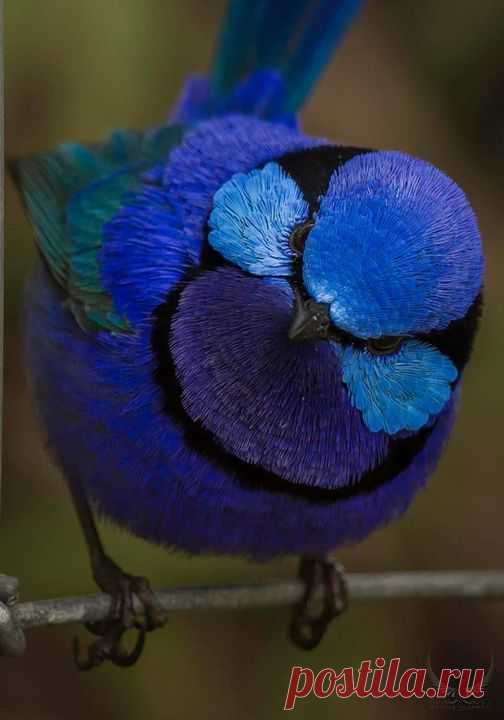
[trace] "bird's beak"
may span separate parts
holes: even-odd
[[[304,340],[323,339],[327,338],[330,325],[329,306],[318,303],[310,299],[306,300],[301,295],[297,288],[295,291],[295,303],[294,316],[288,332],[289,339],[299,341]]]

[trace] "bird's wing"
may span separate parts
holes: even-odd
[[[296,123],[295,115],[300,109],[363,2],[363,0],[230,0],[212,70],[208,79],[197,75],[189,80],[176,109],[174,117],[182,121],[192,121],[218,114],[232,112],[250,114],[291,125]]]
[[[28,213],[35,229],[37,244],[55,280],[65,291],[69,305],[80,325],[87,330],[105,329],[114,332],[130,332],[128,321],[115,310],[110,294],[103,287],[100,258],[103,242],[103,228],[120,208],[125,198],[139,187],[143,173],[156,164],[166,160],[171,149],[180,142],[183,132],[181,126],[172,126],[145,132],[116,130],[104,144],[85,145],[73,143],[62,144],[53,152],[9,162],[10,169],[25,202]]]

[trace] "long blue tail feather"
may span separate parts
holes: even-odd
[[[346,0],[339,2],[332,0],[327,0],[316,4],[308,25],[305,29],[295,52],[288,60],[283,71],[286,86],[287,100],[286,111],[297,112],[307,98],[331,57],[334,49],[343,38],[351,22],[362,4],[362,0]]]
[[[284,84],[284,113],[297,113],[310,93],[338,43],[342,38],[364,0],[252,0],[230,0],[229,10],[225,20],[211,75],[211,86],[216,98],[222,99],[231,96],[244,78],[259,70],[273,71],[279,74]]]

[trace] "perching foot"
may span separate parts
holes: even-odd
[[[74,638],[74,658],[79,670],[89,670],[100,665],[106,660],[122,667],[132,666],[140,656],[144,645],[146,632],[162,626],[166,620],[166,614],[158,604],[146,578],[132,576],[125,573],[107,555],[101,555],[93,567],[95,581],[102,591],[110,595],[112,601],[109,615],[106,620],[86,624],[87,629],[99,637],[87,649],[86,657],[81,658],[78,639]],[[123,647],[122,640],[125,633],[131,629],[137,630],[137,637],[133,648],[129,651]],[[139,616],[135,611],[133,599],[134,594],[142,605],[142,612]]]
[[[331,621],[345,611],[348,603],[347,586],[343,567],[324,558],[304,557],[300,559],[299,575],[305,584],[305,591],[302,598],[295,608],[289,630],[289,634],[293,642],[303,649],[313,649],[320,643]],[[316,597],[316,590],[321,584],[323,589],[322,600]]]

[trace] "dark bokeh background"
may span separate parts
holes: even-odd
[[[429,487],[396,525],[378,532],[359,546],[342,550],[338,555],[350,570],[486,568],[502,566],[504,362],[503,271],[504,249],[504,5],[498,0],[475,3],[470,0],[390,0],[370,3],[321,81],[303,116],[306,130],[357,145],[404,150],[426,158],[455,178],[466,190],[478,214],[488,259],[485,314],[473,359],[466,373],[460,417],[448,450]],[[355,602],[318,650],[308,655],[293,648],[285,638],[288,609],[175,614],[165,629],[151,637],[140,664],[127,672],[108,665],[90,674],[77,674],[69,654],[74,627],[30,631],[27,655],[20,660],[0,662],[0,718],[14,720],[67,720],[71,718],[268,718],[280,715],[291,664],[340,667],[367,658],[400,656],[405,665],[425,665],[429,652],[436,663],[485,663],[494,654],[496,670],[490,690],[491,704],[483,717],[502,717],[504,666],[504,608],[496,603],[394,601],[385,603]],[[8,0],[6,4],[6,138],[8,155],[39,151],[66,139],[98,140],[114,126],[144,127],[162,122],[187,73],[207,68],[224,4],[199,0],[125,0],[121,2]],[[93,592],[84,546],[60,474],[50,463],[27,390],[20,345],[22,284],[35,258],[31,232],[8,180],[6,231],[6,377],[3,502],[0,554],[0,570],[20,577],[24,599]],[[291,558],[262,567],[238,559],[186,558],[149,546],[110,527],[102,528],[110,554],[130,571],[148,575],[156,586],[234,582],[291,574],[296,566]],[[343,705],[333,700],[300,702],[296,710],[300,718],[347,717],[399,718],[448,717],[453,711],[418,702],[348,701]]]

